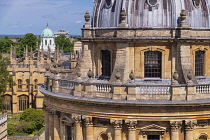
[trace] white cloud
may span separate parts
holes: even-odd
[[[83,23],[81,22],[83,21],[79,20],[74,23]]]

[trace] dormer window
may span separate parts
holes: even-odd
[[[147,0],[148,4],[151,6],[155,6],[157,4],[157,0]]]
[[[200,0],[193,0],[193,2],[194,6],[198,8],[200,4]]]

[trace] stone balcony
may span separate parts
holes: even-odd
[[[195,100],[206,99],[210,98],[210,83],[206,82],[203,80],[200,81],[199,84],[191,84],[193,83],[185,84],[175,84],[169,79],[158,79],[160,80],[152,79],[136,79],[127,83],[115,82],[110,83],[109,81],[105,80],[99,80],[96,78],[86,78],[82,79],[80,78],[76,80],[68,80],[68,78],[52,77],[48,77],[48,84],[46,84],[45,88],[52,92],[56,93],[60,93],[69,94],[73,96],[79,97],[94,98],[101,98],[117,100],[135,100],[139,101],[146,100],[159,100],[168,101],[172,100],[176,101],[189,100]],[[205,79],[208,81],[208,78]]]

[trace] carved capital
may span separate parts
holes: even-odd
[[[171,130],[174,131],[176,131],[180,129],[182,124],[182,121],[170,121]]]
[[[114,128],[117,129],[122,129],[122,120],[118,120],[112,119],[111,118],[110,123],[113,124]]]
[[[72,117],[74,120],[76,124],[80,124],[82,121],[81,115],[72,115]]]
[[[92,118],[93,117],[84,117],[85,122],[86,126],[92,126],[93,125]]]
[[[193,130],[195,125],[197,125],[197,120],[185,120],[185,130]]]
[[[125,120],[125,122],[127,125],[129,130],[135,130],[137,125],[137,121],[135,120]]]

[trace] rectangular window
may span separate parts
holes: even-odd
[[[161,78],[161,63],[162,53],[157,51],[148,51],[144,53],[144,57],[145,61],[144,59],[145,63],[144,62],[145,69],[144,69],[145,71],[145,78]]]
[[[196,51],[195,54],[195,76],[203,76],[204,70],[204,55],[205,51]]]

